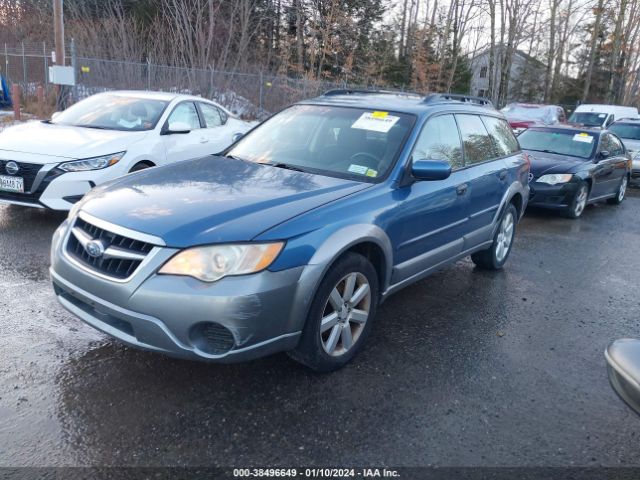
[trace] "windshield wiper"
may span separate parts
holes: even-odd
[[[266,165],[273,166],[273,167],[285,169],[305,173],[305,170],[296,166],[294,166],[289,164],[278,162],[280,163],[266,163]]]
[[[74,125],[77,127],[82,128],[86,128],[104,130],[111,130],[110,128],[101,126],[87,125]]]

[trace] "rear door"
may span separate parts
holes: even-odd
[[[414,182],[398,189],[397,196],[401,200],[395,212],[387,231],[391,232],[392,242],[395,247],[394,258],[396,264],[392,282],[396,283],[413,276],[454,256],[462,251],[464,234],[467,230],[468,194],[467,173],[464,167],[461,142],[453,114],[444,114],[430,118],[423,128],[413,150],[411,161],[420,160],[445,160],[451,164],[452,172],[448,179],[440,181],[424,181]]]
[[[468,232],[465,244],[465,249],[474,247],[478,244],[490,240],[492,231],[492,223],[498,211],[502,199],[508,187],[509,177],[505,160],[506,154],[506,147],[498,139],[504,137],[500,130],[509,129],[508,124],[500,119],[472,114],[455,114],[462,138],[465,163],[469,178],[469,214]]]

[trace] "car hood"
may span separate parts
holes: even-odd
[[[94,129],[50,124],[38,121],[34,121],[8,128],[0,133],[0,156],[12,159],[44,164],[57,162],[72,159],[87,158],[125,151],[131,144],[144,138],[149,132],[132,132]]]
[[[214,156],[210,156],[151,169],[117,179],[94,189],[82,201],[80,209],[100,219],[130,229],[162,238],[168,246],[177,248],[216,243],[250,241],[263,232],[285,221],[322,205],[371,186],[371,184],[299,172],[238,160]]]
[[[566,173],[574,173],[581,166],[590,161],[584,158],[584,160],[574,157],[563,155],[543,152],[531,151],[530,150],[526,152],[530,155],[531,163],[530,171],[536,179],[537,178],[545,174]]]

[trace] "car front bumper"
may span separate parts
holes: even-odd
[[[640,159],[633,159],[632,164],[631,177],[634,179],[640,179]]]
[[[52,248],[51,278],[57,298],[65,308],[88,324],[130,345],[182,358],[227,362],[247,360],[294,348],[297,344],[320,271],[319,266],[299,267],[277,272],[265,271],[251,275],[224,278],[214,283],[205,283],[189,277],[156,274],[157,270],[178,250],[164,247],[155,248],[127,281],[115,281],[103,278],[79,266],[64,250],[69,233],[68,222],[64,222],[54,236]]]
[[[568,183],[553,185],[532,181],[530,184],[529,206],[556,209],[560,209],[568,207],[572,202],[580,183],[572,181]]]

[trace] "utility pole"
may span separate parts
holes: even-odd
[[[62,66],[66,65],[65,64],[64,30],[63,9],[63,0],[53,0],[54,22],[55,49],[56,55],[56,64]]]
[[[55,49],[56,55],[55,61],[56,65],[64,67],[65,63],[64,29],[63,6],[63,0],[53,0],[54,24]],[[67,89],[61,85],[56,85],[55,89],[56,93],[56,111],[63,111],[66,107],[66,98]]]

